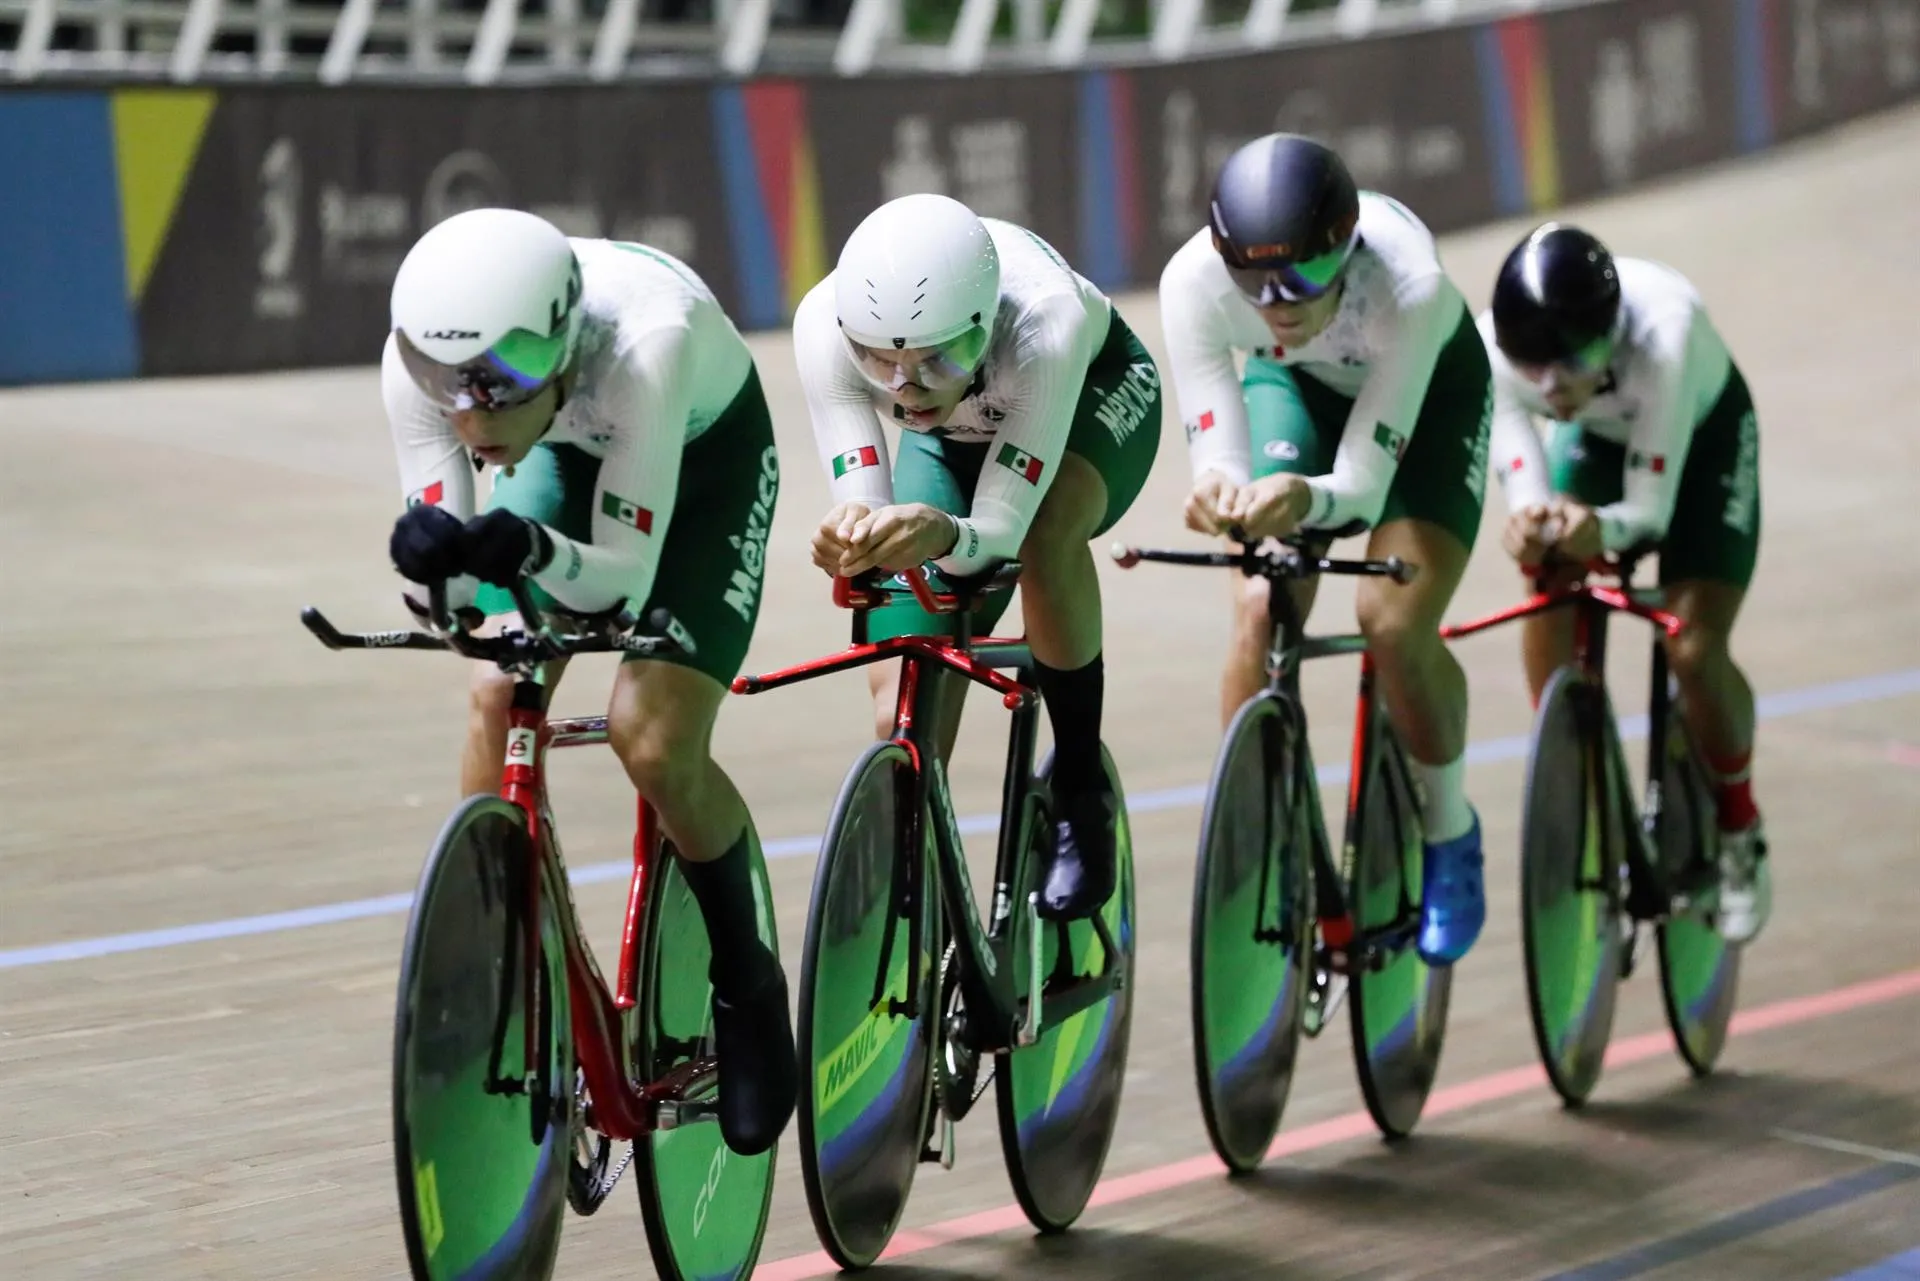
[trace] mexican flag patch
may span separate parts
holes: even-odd
[[[442,481],[436,481],[409,497],[408,506],[428,505],[438,506],[442,503],[444,495],[444,486]]]
[[[1629,464],[1631,468],[1648,471],[1654,474],[1663,474],[1666,466],[1666,456],[1635,450],[1630,453]]]
[[[1017,473],[1030,484],[1037,484],[1043,470],[1043,463],[1032,455],[1009,444],[1003,444],[996,457],[997,463]]]
[[[850,471],[878,465],[878,450],[873,447],[861,447],[835,456],[832,464],[833,476],[837,480]]]
[[[1374,441],[1397,461],[1402,457],[1407,443],[1406,437],[1394,431],[1385,422],[1375,424]]]
[[[621,524],[634,528],[644,534],[651,534],[653,515],[651,511],[616,495],[609,491],[602,494],[602,513]]]

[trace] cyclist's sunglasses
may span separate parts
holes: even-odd
[[[416,386],[441,408],[459,411],[477,409],[489,411],[507,410],[532,401],[558,377],[565,349],[565,335],[541,336],[516,328],[482,354],[458,365],[446,365],[422,353],[401,329],[394,331],[403,363]]]

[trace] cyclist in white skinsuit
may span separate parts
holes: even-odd
[[[1157,448],[1160,412],[1159,377],[1153,362],[1105,296],[1035,234],[1006,222],[979,219],[958,202],[930,194],[894,200],[868,216],[849,238],[833,274],[807,294],[794,317],[794,340],[802,384],[835,503],[814,536],[814,563],[845,577],[874,568],[898,572],[933,559],[943,572],[965,577],[1018,557],[1025,621],[1056,742],[1052,785],[1060,847],[1042,890],[1042,911],[1062,919],[1088,915],[1111,895],[1116,806],[1099,751],[1104,677],[1098,580],[1088,542],[1117,521],[1141,489]],[[875,614],[870,635],[941,634],[952,624],[904,603]],[[882,736],[892,733],[894,664],[873,669],[877,719]],[[957,727],[959,689],[950,684],[945,749]],[[901,426],[898,460],[890,464],[883,420]],[[991,627],[1004,598],[974,615],[979,633]]]
[[[1214,183],[1210,221],[1171,259],[1160,281],[1162,320],[1195,480],[1185,511],[1189,528],[1216,536],[1236,527],[1254,539],[1306,533],[1328,541],[1343,529],[1371,528],[1368,556],[1399,556],[1419,569],[1411,584],[1371,577],[1357,584],[1357,614],[1380,680],[1381,697],[1421,788],[1426,843],[1419,954],[1434,966],[1461,960],[1477,938],[1485,920],[1481,829],[1463,786],[1468,705],[1465,675],[1439,636],[1439,622],[1463,574],[1480,521],[1491,377],[1464,298],[1444,273],[1431,232],[1398,202],[1357,188],[1337,154],[1311,139],[1278,133],[1249,143],[1228,159]],[[1264,685],[1268,642],[1267,582],[1237,579],[1232,643],[1222,681],[1223,722]],[[1303,612],[1311,605],[1313,582],[1297,591]]]
[[[721,1077],[717,1110],[725,1142],[744,1155],[769,1149],[793,1111],[797,1078],[783,972],[762,931],[756,869],[762,859],[744,800],[710,754],[711,727],[752,635],[779,472],[770,419],[748,348],[703,282],[686,265],[644,246],[567,238],[544,220],[514,210],[464,212],[431,228],[406,256],[396,277],[382,382],[407,508],[394,527],[389,549],[417,611],[427,583],[448,582],[450,604],[500,616],[514,611],[508,588],[525,573],[542,603],[590,613],[628,604],[639,613],[669,609],[695,646],[684,654],[621,663],[608,712],[609,739],[635,786],[658,814],[701,909],[712,948],[713,1007]],[[474,670],[462,794],[499,790],[513,680],[484,662]],[[489,464],[501,469],[485,511],[476,516],[475,473]]]
[[[1656,548],[1667,607],[1688,623],[1682,635],[1665,641],[1685,719],[1717,780],[1721,883],[1715,911],[1718,929],[1731,942],[1751,941],[1764,925],[1772,901],[1764,834],[1750,783],[1754,714],[1752,689],[1730,656],[1730,634],[1755,566],[1760,524],[1757,419],[1745,381],[1690,281],[1669,267],[1642,259],[1614,258],[1597,239],[1577,228],[1550,222],[1532,232],[1508,255],[1479,326],[1495,370],[1494,460],[1511,510],[1505,545],[1524,566],[1537,567],[1551,554],[1575,565],[1632,548]],[[1572,657],[1572,619],[1561,612],[1526,620],[1522,648],[1535,702],[1553,671]],[[1552,571],[1555,586],[1578,575],[1578,569]],[[1548,423],[1545,443],[1535,431],[1536,418]]]

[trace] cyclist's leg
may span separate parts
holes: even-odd
[[[1591,508],[1618,501],[1622,492],[1625,452],[1622,445],[1588,433],[1576,423],[1557,422],[1549,425],[1544,442],[1553,492]],[[1522,621],[1521,644],[1524,668],[1531,698],[1535,707],[1552,673],[1573,660],[1575,618],[1572,611],[1563,609],[1532,616]],[[1550,591],[1576,583],[1584,574],[1584,567],[1556,567],[1545,576],[1542,587]]]
[[[1284,472],[1312,477],[1331,472],[1339,435],[1353,402],[1308,375],[1297,375],[1285,365],[1254,356],[1247,361],[1242,388],[1250,426],[1253,480]],[[1224,727],[1243,703],[1265,686],[1270,632],[1267,581],[1239,574],[1229,576],[1234,606],[1229,649],[1221,684],[1221,716]],[[1303,620],[1312,608],[1319,580],[1316,576],[1290,584],[1296,609]]]
[[[1113,831],[1118,800],[1111,795],[1100,752],[1104,694],[1101,594],[1089,541],[1114,525],[1137,498],[1157,453],[1162,409],[1159,372],[1149,355],[1115,310],[1105,343],[1089,368],[1058,473],[1038,509],[1021,548],[1023,618],[1035,661],[1035,678],[1047,710],[1055,741],[1051,784],[1058,826],[1055,858],[1041,896],[1049,914],[1069,918],[1086,915],[1108,900],[1114,882]]]
[[[537,444],[509,475],[498,471],[486,509],[505,508],[577,539],[590,538],[591,522],[588,507],[600,462],[571,445]],[[491,663],[477,662],[471,666],[469,724],[461,761],[461,793],[497,792],[501,784],[508,716],[515,679]],[[474,604],[488,617],[481,634],[493,634],[518,617],[508,591],[482,584]],[[566,666],[564,661],[547,664],[544,679],[550,697]],[[536,602],[544,606],[553,603],[537,586],[532,588]]]
[[[779,471],[771,424],[756,376],[751,376],[732,406],[684,452],[680,487],[646,609],[667,608],[694,639],[693,653],[623,662],[618,670],[609,708],[609,738],[637,790],[656,811],[697,901],[711,942],[715,1032],[721,1063],[720,1122],[728,1146],[747,1155],[770,1147],[790,1118],[798,1085],[786,988],[778,957],[762,942],[754,871],[762,858],[749,812],[735,784],[711,755],[711,733],[730,682],[742,666],[757,618],[764,578],[766,542],[778,493]]]
[[[1363,579],[1356,592],[1357,615],[1373,660],[1386,713],[1402,743],[1420,791],[1426,844],[1419,952],[1432,964],[1459,961],[1477,938],[1485,920],[1480,824],[1464,794],[1468,692],[1464,672],[1439,635],[1440,621],[1462,577],[1480,522],[1484,496],[1491,401],[1491,373],[1485,351],[1470,319],[1466,319],[1441,353],[1369,550],[1371,557],[1398,556],[1419,568],[1407,585],[1384,578]]]
[[[1683,715],[1714,779],[1722,858],[1720,929],[1731,940],[1746,942],[1759,932],[1770,910],[1770,877],[1764,864],[1765,840],[1750,781],[1755,721],[1752,687],[1731,656],[1729,640],[1757,559],[1760,519],[1757,422],[1745,382],[1735,367],[1720,398],[1694,432],[1667,536],[1661,549],[1661,578],[1668,608],[1687,623],[1685,630],[1665,642],[1673,675],[1681,691]]]
[[[1754,735],[1753,695],[1750,686],[1730,656],[1730,636],[1757,560],[1760,520],[1757,419],[1744,381],[1737,368],[1730,370],[1727,387],[1693,434],[1670,525],[1660,552],[1660,576],[1669,607],[1690,625],[1666,644],[1672,669],[1680,686],[1689,729],[1709,761],[1743,773]],[[1737,797],[1722,806],[1723,826],[1735,831],[1751,822],[1750,802]]]
[[[958,443],[923,433],[901,432],[893,470],[894,500],[900,504],[922,502],[959,517],[970,512],[974,489],[988,449],[987,445]],[[929,614],[908,598],[872,613],[867,632],[872,642],[905,635],[950,636],[957,632],[956,618]],[[937,746],[943,760],[951,759],[969,683],[949,672],[928,670],[924,682],[931,688],[938,725]],[[868,682],[874,705],[876,738],[888,738],[894,730],[900,663],[888,662],[868,666]],[[983,636],[998,620],[1008,601],[1003,595],[972,615],[974,634]]]

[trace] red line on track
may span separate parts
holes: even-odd
[[[1729,1034],[1740,1036],[1794,1025],[1920,994],[1920,968],[1801,998],[1783,1000],[1734,1014]],[[1008,1205],[913,1229],[900,1229],[882,1256],[882,1261],[1028,1226],[1025,1216],[1016,1205]],[[1212,1153],[1102,1180],[1091,1196],[1089,1208],[1118,1204],[1223,1175],[1226,1167]],[[1423,1120],[1518,1096],[1547,1082],[1544,1071],[1536,1064],[1487,1075],[1433,1092],[1422,1113]],[[1361,1110],[1280,1134],[1267,1153],[1271,1160],[1377,1134],[1369,1115]],[[762,1264],[755,1272],[756,1281],[796,1281],[835,1274],[839,1267],[822,1251]],[[1671,1051],[1671,1037],[1664,1031],[1624,1039],[1611,1044],[1605,1058],[1608,1068],[1637,1063]]]

